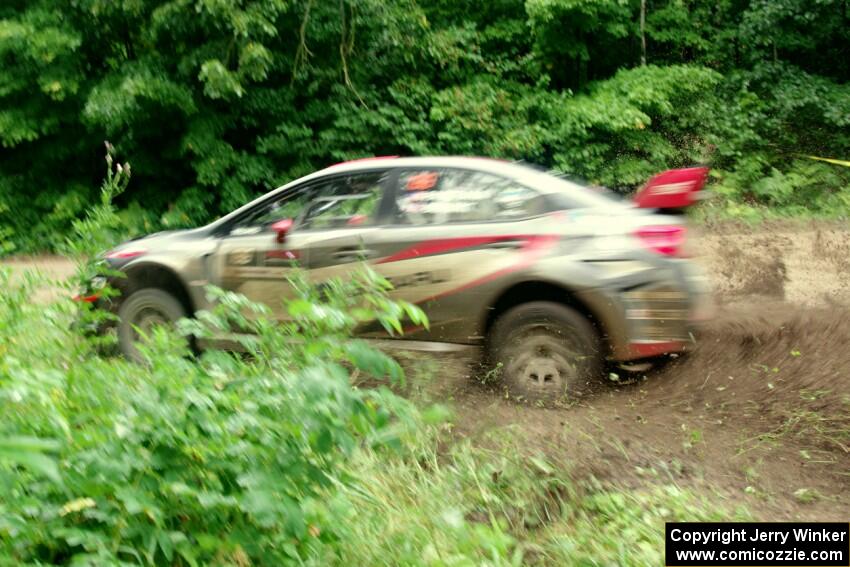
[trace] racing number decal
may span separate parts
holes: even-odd
[[[447,282],[451,277],[451,272],[448,270],[437,270],[433,271],[425,271],[385,278],[392,284],[395,289]]]
[[[248,248],[242,248],[238,249],[235,249],[227,253],[227,258],[226,263],[230,266],[247,266],[255,263],[255,250]]]
[[[427,191],[433,189],[436,185],[438,181],[438,174],[435,172],[424,172],[411,176],[408,180],[405,188],[408,192],[419,191]]]
[[[301,254],[296,250],[269,250],[264,253],[257,254],[257,250],[250,248],[238,248],[228,252],[226,256],[226,265],[234,267],[290,267],[294,261],[298,260]]]

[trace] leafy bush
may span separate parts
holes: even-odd
[[[97,341],[78,336],[70,324],[79,313],[70,299],[40,306],[28,301],[36,280],[12,281],[9,269],[0,270],[0,284],[7,290],[0,302],[0,406],[5,417],[0,427],[0,556],[5,564],[245,564],[275,564],[307,558],[321,544],[329,544],[339,538],[339,510],[328,505],[325,493],[350,482],[341,466],[359,448],[396,447],[418,425],[417,410],[384,387],[364,390],[351,387],[351,372],[400,381],[403,373],[395,361],[364,343],[350,338],[355,325],[377,319],[391,331],[400,330],[403,315],[427,325],[423,313],[413,305],[391,302],[386,295],[389,283],[368,270],[346,281],[329,281],[320,291],[299,283],[300,295],[286,304],[294,322],[283,325],[268,318],[268,307],[249,303],[244,297],[211,288],[217,308],[181,325],[196,336],[236,331],[253,333],[242,341],[251,357],[212,350],[194,360],[185,340],[164,329],[156,329],[143,349],[148,365],[142,366],[96,355]],[[127,166],[114,165],[110,152],[102,202],[74,226],[83,238],[67,245],[80,258],[80,278],[93,269],[88,252],[102,246],[118,222],[110,201],[129,181]]]
[[[662,564],[663,520],[720,520],[723,512],[706,513],[707,505],[678,490],[622,493],[596,486],[584,488],[573,480],[567,465],[532,456],[504,436],[486,451],[464,443],[454,445],[434,428],[425,426],[414,408],[385,389],[361,390],[350,387],[350,372],[328,355],[320,333],[289,351],[301,353],[302,359],[267,352],[280,336],[271,332],[252,341],[254,356],[246,359],[215,351],[194,362],[168,333],[155,333],[148,347],[148,367],[98,357],[56,323],[66,321],[65,304],[41,309],[22,301],[1,312],[0,325],[24,321],[42,330],[14,344],[2,333],[6,355],[0,368],[0,404],[6,416],[0,434],[39,438],[26,449],[53,452],[55,466],[33,466],[32,460],[3,460],[9,441],[0,444],[0,488],[6,496],[0,504],[0,564],[278,565],[282,564],[517,565],[532,562],[571,564],[584,561],[628,565]],[[331,348],[353,366],[394,374],[393,363],[373,352],[366,356],[357,349]],[[239,319],[246,304],[236,296],[221,295],[220,308],[195,326]],[[300,325],[326,324],[306,314]],[[333,310],[332,303],[310,307]]]
[[[653,174],[669,167],[684,167],[708,160],[706,133],[702,125],[708,122],[716,109],[715,88],[722,78],[719,74],[705,67],[683,65],[663,67],[647,66],[619,72],[609,80],[593,85],[589,92],[564,101],[554,112],[556,127],[552,143],[554,164],[560,169],[612,187],[634,187],[641,184]]]
[[[14,237],[14,231],[9,225],[0,225],[0,258],[15,251],[16,246],[13,241]],[[1,202],[0,203],[0,215],[8,212],[10,208]]]
[[[718,171],[714,173],[717,182],[711,188],[718,198],[707,203],[707,209],[703,214],[719,217],[728,217],[755,220],[774,217],[795,216],[803,217],[812,215],[830,218],[850,218],[850,169],[805,159],[795,159],[783,168],[771,167],[767,175],[755,174],[746,167],[730,172]],[[752,163],[752,167],[761,170],[764,164]]]
[[[285,331],[261,315],[249,323],[258,333],[250,342],[253,356],[247,360],[221,352],[209,352],[196,361],[189,358],[185,342],[160,329],[146,348],[148,367],[96,357],[85,342],[56,328],[68,322],[71,310],[63,303],[41,309],[27,304],[24,293],[4,295],[0,340],[4,353],[0,374],[0,405],[5,416],[0,439],[35,438],[52,442],[44,447],[56,450],[59,479],[41,476],[45,468],[0,467],[0,485],[6,497],[0,507],[0,546],[11,565],[44,560],[51,563],[179,563],[194,564],[254,562],[276,564],[308,555],[318,542],[328,543],[339,537],[337,511],[327,506],[321,492],[346,481],[339,466],[358,446],[375,447],[397,444],[415,422],[414,409],[385,388],[362,390],[351,388],[349,367],[379,378],[401,376],[397,363],[360,342],[346,339],[357,319],[332,291],[323,304],[306,295],[288,304],[298,323]],[[245,323],[242,310],[266,311],[232,294],[218,293],[219,307],[188,326],[200,333],[206,325]],[[341,294],[359,290],[379,318],[394,327],[395,318],[369,278],[335,286]],[[16,332],[23,322],[52,329],[21,340]]]

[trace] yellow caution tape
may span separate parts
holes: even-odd
[[[846,167],[850,167],[850,161],[839,160],[830,158],[826,158],[814,156],[803,156],[811,159],[821,161],[837,165],[845,166]]]

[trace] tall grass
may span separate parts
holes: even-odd
[[[348,465],[356,480],[335,493],[338,505],[347,511],[344,535],[333,547],[320,552],[320,563],[367,565],[613,565],[640,566],[664,564],[664,521],[728,521],[730,515],[714,503],[699,499],[675,486],[621,492],[573,477],[568,463],[550,461],[542,455],[531,455],[523,447],[521,438],[504,437],[492,443],[495,448],[485,449],[466,442],[448,443],[431,428],[420,435],[405,455],[360,451]],[[738,510],[731,517],[746,518],[746,513]]]

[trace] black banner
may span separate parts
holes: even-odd
[[[732,566],[737,567],[809,566],[814,567],[850,567],[850,525],[846,523],[707,523],[685,522],[666,524],[665,545],[666,565],[670,567]]]

